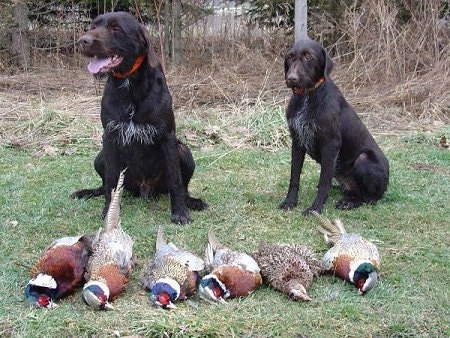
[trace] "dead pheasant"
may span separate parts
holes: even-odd
[[[100,230],[93,242],[93,253],[89,260],[85,277],[87,281],[83,289],[83,298],[88,305],[96,309],[114,309],[109,301],[113,300],[124,290],[127,283],[133,263],[133,253],[132,255],[133,242],[130,236],[121,228],[120,209],[120,202],[123,189],[124,175],[125,169],[120,174],[117,186],[112,193],[112,199],[105,220],[104,228]]]
[[[340,219],[332,222],[318,213],[313,211],[312,214],[319,219],[323,226],[318,229],[324,236],[325,241],[332,246],[325,254],[322,259],[322,266],[325,270],[333,272],[337,276],[343,279],[354,283],[358,289],[360,294],[364,294],[372,289],[375,285],[378,279],[379,267],[381,259],[377,248],[373,243],[354,233],[347,233]]]
[[[92,241],[91,237],[87,236],[77,236],[73,237],[64,237],[54,241],[45,249],[38,260],[32,268],[30,274],[32,278],[25,287],[25,298],[27,303],[34,306],[46,308],[51,308],[55,306],[54,301],[58,300],[74,292],[77,287],[81,286],[84,280],[85,269],[91,249]]]
[[[311,286],[314,277],[318,275],[322,270],[320,261],[316,259],[315,255],[310,248],[301,244],[261,244],[257,253],[253,254],[261,269],[261,273],[265,281],[275,289],[280,291],[293,300],[297,300],[310,301],[311,299],[307,293],[307,289]]]
[[[196,287],[199,274],[204,270],[205,265],[202,259],[191,253],[180,249],[172,243],[167,243],[162,228],[159,226],[156,242],[156,251],[152,260],[148,266],[147,270],[143,277],[142,284],[144,288],[150,290],[150,301],[153,305],[168,309],[176,308],[174,303],[192,296],[196,293]]]
[[[260,269],[257,263],[252,257],[245,253],[232,250],[226,247],[219,242],[211,230],[208,232],[208,242],[205,254],[205,262],[210,273],[203,277],[199,286],[199,296],[204,300],[213,304],[224,303],[226,298],[243,297],[247,296],[262,284],[262,278],[260,273]]]

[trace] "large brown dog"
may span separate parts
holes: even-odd
[[[171,202],[171,222],[184,224],[190,221],[189,209],[202,210],[208,206],[202,200],[190,197],[188,191],[188,185],[194,171],[195,165],[192,155],[188,147],[177,139],[175,131],[175,122],[170,95],[162,68],[153,51],[146,33],[142,26],[129,13],[117,12],[98,16],[93,22],[90,30],[78,39],[83,55],[93,58],[88,67],[90,72],[96,75],[105,74],[107,78],[101,104],[101,121],[104,129],[103,140],[103,148],[94,161],[94,167],[103,180],[100,188],[80,190],[71,195],[75,198],[86,198],[105,195],[104,216],[107,212],[111,199],[111,191],[116,185],[120,171],[127,167],[124,185],[126,189],[135,195],[149,198],[162,193],[169,193]]]
[[[286,85],[293,91],[286,113],[289,128],[292,139],[291,177],[287,195],[280,207],[288,211],[297,205],[300,176],[306,153],[321,165],[317,196],[311,206],[303,211],[304,216],[314,210],[320,213],[329,195],[332,178],[336,178],[340,184],[343,196],[336,206],[341,209],[353,209],[365,203],[374,203],[382,197],[387,188],[389,173],[389,163],[372,136],[343,96],[329,76],[334,63],[320,44],[308,38],[296,42],[286,55],[284,64]]]

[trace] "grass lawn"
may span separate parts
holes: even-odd
[[[450,150],[439,146],[439,136],[450,136],[450,126],[441,126],[430,133],[405,131],[400,134],[375,134],[390,161],[391,174],[388,192],[378,204],[349,211],[340,211],[333,207],[339,196],[337,189],[333,190],[324,210],[325,217],[342,219],[349,232],[357,232],[376,243],[382,256],[381,279],[372,292],[363,297],[358,295],[355,287],[329,275],[317,278],[308,292],[314,301],[308,303],[294,302],[265,285],[247,298],[230,300],[226,306],[213,306],[195,299],[178,304],[178,309],[170,312],[151,308],[146,293],[140,288],[139,281],[146,264],[154,251],[155,236],[158,225],[163,225],[169,240],[203,256],[208,230],[211,226],[220,240],[236,249],[251,252],[262,242],[307,243],[320,257],[328,248],[315,228],[318,221],[301,216],[301,211],[313,201],[319,173],[319,166],[308,159],[305,165],[298,208],[290,213],[277,209],[286,192],[289,178],[290,154],[287,146],[266,147],[271,141],[285,143],[287,133],[277,132],[284,129],[283,113],[270,111],[265,115],[268,120],[241,120],[255,133],[242,135],[243,142],[227,137],[227,128],[238,134],[239,128],[231,126],[213,128],[214,118],[189,122],[189,116],[180,117],[179,135],[191,145],[198,166],[190,187],[192,195],[204,198],[211,206],[206,212],[192,212],[193,222],[186,226],[170,224],[168,196],[150,202],[133,198],[125,193],[122,202],[122,225],[135,240],[135,253],[139,263],[124,294],[114,302],[115,311],[101,312],[91,310],[83,303],[79,292],[59,302],[59,308],[50,311],[28,308],[23,301],[23,288],[29,278],[28,271],[44,247],[54,239],[63,236],[94,232],[103,224],[100,215],[104,198],[79,201],[68,199],[69,194],[79,188],[97,186],[101,181],[94,171],[92,163],[99,146],[86,133],[82,139],[59,143],[54,147],[14,147],[3,143],[0,147],[0,224],[2,233],[0,283],[0,337],[102,337],[113,336],[184,337],[450,337],[450,264],[449,235],[450,213]],[[53,128],[51,133],[62,135],[61,129]]]

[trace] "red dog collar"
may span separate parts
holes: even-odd
[[[325,78],[321,77],[312,87],[306,88],[294,88],[294,90],[293,90],[296,95],[303,95],[312,91],[318,88],[321,84],[325,82]]]
[[[133,65],[129,71],[125,73],[113,73],[114,77],[121,79],[126,77],[130,75],[136,71],[139,68],[143,61],[145,57],[145,55],[141,55],[139,56],[138,56]]]

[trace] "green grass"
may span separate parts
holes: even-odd
[[[63,236],[94,232],[103,224],[100,216],[103,198],[80,201],[71,200],[67,196],[76,189],[101,184],[91,165],[97,149],[89,140],[57,143],[58,155],[52,156],[33,147],[19,149],[3,144],[0,148],[0,225],[2,230],[0,285],[0,336],[27,337],[48,337],[63,336],[94,337],[139,335],[147,337],[368,337],[450,337],[449,284],[450,267],[449,234],[450,151],[439,146],[439,135],[450,135],[450,128],[446,127],[432,134],[408,133],[398,136],[377,137],[391,164],[390,186],[385,198],[374,206],[366,206],[350,211],[339,211],[332,206],[340,198],[337,189],[333,190],[324,210],[326,217],[342,219],[348,231],[357,232],[377,243],[382,256],[382,279],[372,292],[361,298],[353,286],[331,276],[317,278],[309,292],[314,301],[307,303],[294,302],[264,285],[248,298],[230,300],[227,306],[217,307],[195,300],[178,304],[178,309],[170,312],[150,308],[146,293],[140,288],[139,280],[153,251],[157,226],[164,225],[168,239],[203,256],[208,228],[213,227],[219,240],[237,249],[250,252],[256,249],[259,242],[298,242],[310,245],[320,256],[328,249],[316,229],[317,221],[301,216],[301,211],[313,201],[320,167],[308,159],[305,165],[298,208],[290,213],[277,209],[286,192],[289,178],[289,148],[280,146],[289,141],[279,128],[284,122],[278,111],[271,111],[273,118],[270,128],[265,127],[269,121],[258,119],[259,111],[234,123],[211,120],[204,123],[194,121],[191,128],[187,116],[180,124],[180,136],[189,131],[197,168],[190,188],[192,195],[204,198],[211,206],[206,212],[192,212],[193,222],[186,226],[171,224],[169,220],[169,198],[165,197],[150,202],[124,195],[122,203],[122,225],[135,240],[135,253],[139,262],[125,293],[114,302],[117,311],[95,312],[84,305],[79,292],[59,302],[59,308],[50,311],[28,308],[23,301],[23,288],[28,280],[28,270],[45,246],[54,239]],[[246,144],[228,142],[230,133],[245,130]],[[217,124],[218,134],[202,133]]]

